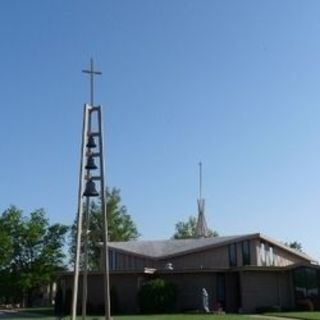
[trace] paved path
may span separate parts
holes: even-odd
[[[275,316],[263,315],[251,315],[249,316],[258,320],[260,319],[261,320],[265,319],[268,320],[298,320],[295,318],[291,318]]]
[[[13,310],[0,310],[0,319],[5,319],[10,318],[17,314],[17,312]]]

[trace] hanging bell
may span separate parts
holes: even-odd
[[[89,148],[96,148],[97,146],[95,142],[94,137],[91,135],[89,135],[88,141],[86,147]]]
[[[95,186],[95,184],[91,179],[87,181],[85,190],[83,194],[83,196],[88,197],[95,197],[99,196],[99,193],[97,192]]]
[[[94,161],[94,157],[91,155],[90,155],[87,160],[87,162],[85,168],[87,170],[94,170],[98,168],[95,163]]]

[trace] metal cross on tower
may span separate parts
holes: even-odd
[[[102,73],[102,72],[94,70],[94,62],[92,58],[90,60],[90,70],[82,70],[83,74],[84,73],[90,74],[90,105],[93,106],[94,106],[94,76],[97,75],[101,75]]]
[[[111,320],[110,307],[109,272],[108,249],[107,243],[108,239],[107,209],[106,205],[104,149],[103,136],[103,131],[102,106],[94,106],[94,76],[103,74],[99,71],[94,71],[93,59],[91,59],[91,69],[82,71],[90,74],[90,104],[85,104],[83,111],[82,143],[81,148],[80,164],[78,198],[77,223],[76,252],[74,266],[74,278],[72,304],[72,320],[75,320],[77,315],[78,291],[80,264],[81,253],[83,258],[81,264],[83,268],[82,279],[82,320],[86,319],[87,293],[88,252],[88,243],[90,219],[90,197],[100,197],[101,210],[103,217],[103,236],[104,272],[105,320]],[[98,192],[96,189],[95,181],[99,182]],[[98,165],[95,164],[95,159],[98,159]],[[91,173],[94,171],[99,172],[94,175]],[[83,247],[83,252],[80,251]]]

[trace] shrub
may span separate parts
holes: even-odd
[[[320,298],[316,298],[314,299],[313,300],[314,310],[315,310],[319,311],[320,309]]]
[[[314,306],[312,301],[308,299],[302,299],[297,301],[296,306],[297,310],[302,311],[314,311]]]
[[[141,313],[160,313],[171,312],[173,311],[176,299],[176,290],[175,286],[171,283],[162,279],[158,278],[150,281],[144,284],[140,289],[138,296],[139,305]]]

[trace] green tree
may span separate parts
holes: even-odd
[[[0,259],[0,295],[3,300],[19,303],[26,305],[31,305],[34,293],[42,286],[51,283],[56,276],[56,272],[65,268],[64,261],[65,255],[63,251],[65,240],[65,236],[68,230],[67,226],[59,224],[50,225],[43,209],[32,211],[29,217],[23,216],[23,212],[12,205],[0,216],[0,245],[1,249],[6,248],[6,255]]]
[[[179,221],[175,226],[175,232],[173,236],[171,237],[174,239],[185,239],[196,238],[196,232],[197,218],[194,216],[190,216],[187,221]],[[217,232],[210,229],[208,229],[208,233],[207,237],[209,238],[218,236]]]
[[[291,241],[293,242],[286,242],[285,245],[289,247],[298,251],[302,252],[302,245],[301,243],[296,241]]]
[[[110,192],[107,190],[107,210],[108,232],[109,241],[126,241],[138,239],[140,235],[134,222],[129,214],[128,214],[126,206],[121,204],[120,189],[113,188]],[[101,243],[103,242],[103,218],[100,205],[92,201],[90,207],[89,221],[88,252],[88,266],[89,270],[98,270],[100,266],[100,259],[102,251]],[[70,246],[71,263],[74,263],[75,248],[76,220],[72,227]],[[85,218],[83,224],[85,226]]]
[[[12,244],[9,233],[7,231],[4,224],[2,223],[0,223],[0,269],[1,269],[9,263],[12,253],[13,249]]]

